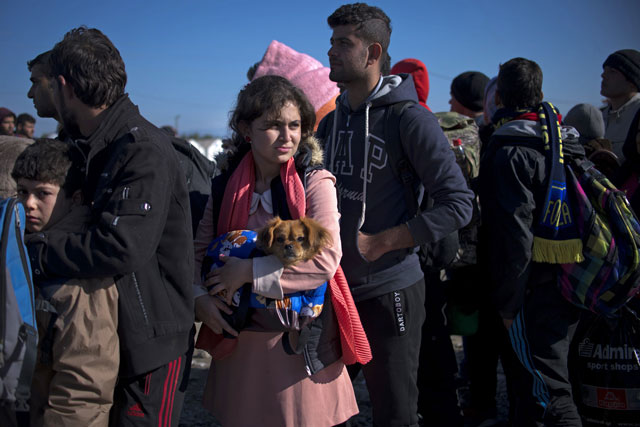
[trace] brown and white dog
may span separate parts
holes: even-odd
[[[273,254],[277,256],[285,267],[289,267],[301,261],[306,261],[311,259],[317,254],[321,252],[322,248],[326,247],[332,243],[331,237],[328,231],[316,221],[307,217],[296,220],[282,220],[278,217],[275,217],[259,230],[256,244],[258,248],[262,250],[267,254]]]

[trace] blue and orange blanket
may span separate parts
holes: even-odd
[[[283,299],[273,299],[251,292],[249,287],[243,286],[236,291],[232,299],[232,306],[234,310],[243,309],[242,304],[248,304],[248,308],[259,309],[267,309],[273,312],[279,319],[285,330],[298,330],[311,320],[319,316],[323,307],[327,285],[326,281],[318,287],[314,289],[285,294]],[[244,259],[263,256],[263,252],[256,247],[257,232],[250,230],[235,230],[221,235],[214,239],[208,246],[203,260],[201,273],[203,281],[209,272],[225,264],[219,260],[220,255],[242,258]],[[243,296],[244,292],[251,293]]]

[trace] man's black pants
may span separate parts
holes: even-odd
[[[371,347],[373,359],[365,365],[354,365],[349,367],[349,372],[353,380],[361,368],[364,375],[372,407],[374,426],[418,426],[417,410],[418,396],[417,377],[422,329],[425,316],[424,302],[425,298],[425,283],[423,278],[407,288],[355,303]]]

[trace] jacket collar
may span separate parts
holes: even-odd
[[[123,94],[116,102],[103,112],[105,115],[97,130],[87,139],[92,153],[100,150],[129,130],[125,125],[130,118],[139,115],[138,107],[132,103],[127,94]]]

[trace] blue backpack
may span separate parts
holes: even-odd
[[[30,263],[23,240],[25,221],[24,207],[15,198],[0,199],[1,252],[0,256],[3,272],[0,287],[0,306],[2,310],[0,317],[0,404],[4,409],[15,410],[17,415],[29,412],[28,400],[30,396],[31,382],[37,356],[37,342],[38,338],[35,315],[34,289],[32,280]]]

